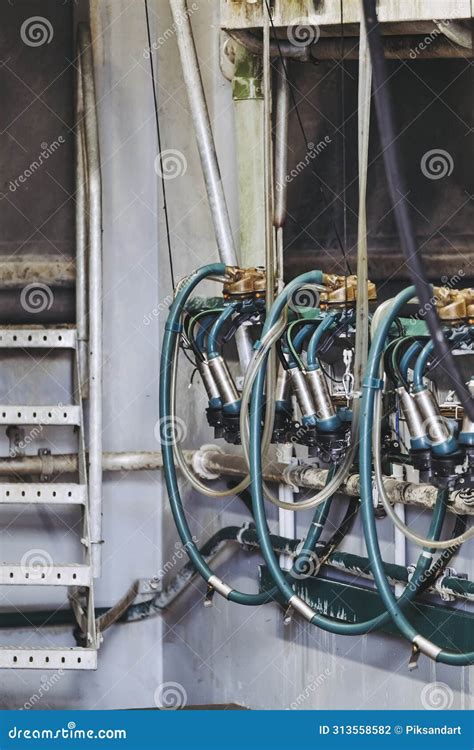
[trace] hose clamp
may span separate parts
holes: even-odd
[[[223,596],[224,598],[228,599],[231,592],[232,592],[232,588],[215,575],[211,575],[207,582],[209,587],[213,589]]]
[[[368,377],[363,380],[363,387],[372,390],[382,390],[384,385],[384,381],[380,378]]]
[[[413,639],[413,643],[419,651],[432,659],[436,661],[442,649],[437,646],[423,636],[418,634]]]
[[[303,600],[297,595],[293,595],[289,600],[288,604],[292,606],[294,610],[300,614],[306,619],[307,619],[310,623],[315,615],[315,613],[312,608]]]
[[[181,333],[183,329],[183,327],[181,323],[175,323],[177,322],[171,323],[167,322],[165,325],[165,331],[168,332],[177,333]]]

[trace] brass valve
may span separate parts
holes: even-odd
[[[433,287],[433,293],[437,310],[440,320],[449,324],[455,324],[469,317],[474,317],[474,290],[470,289],[460,290],[443,287]],[[468,307],[471,314],[468,313]]]
[[[266,284],[265,270],[261,268],[249,268],[227,267],[226,271],[229,278],[225,283],[223,287],[223,294],[224,298],[234,297],[241,298],[251,297],[260,298],[265,296]]]
[[[354,304],[357,299],[357,275],[346,276],[330,274],[324,274],[324,283],[328,290],[321,293],[320,298],[321,307],[328,306],[344,306]],[[374,301],[377,297],[376,285],[372,282],[368,280],[368,297],[369,301]]]

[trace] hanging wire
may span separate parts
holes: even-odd
[[[153,50],[151,38],[151,31],[148,5],[148,1],[144,0],[145,4],[145,9],[147,33],[149,52],[150,67],[152,83],[156,126],[161,178],[163,202],[163,208],[165,223],[170,273],[173,289],[176,287],[175,279],[172,252],[167,200],[164,175],[162,150],[161,145],[161,136],[157,96],[155,75],[153,59]]]

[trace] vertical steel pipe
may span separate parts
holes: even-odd
[[[276,65],[277,84],[276,89],[275,145],[275,193],[274,226],[281,229],[286,221],[287,207],[287,187],[288,165],[288,129],[290,98],[290,91],[287,70],[288,62],[280,59]]]
[[[78,24],[78,40],[82,72],[81,80],[84,109],[84,123],[85,149],[87,164],[88,231],[89,327],[89,432],[88,439],[89,457],[88,470],[91,556],[94,576],[99,576],[101,571],[101,542],[102,460],[102,205],[100,159],[91,35],[88,25]]]
[[[82,397],[86,397],[88,388],[87,377],[87,290],[86,284],[87,272],[87,262],[86,258],[87,246],[86,184],[86,179],[84,131],[84,106],[82,86],[82,64],[80,51],[78,49],[76,78],[75,103],[75,213],[76,269],[76,320],[78,355],[80,366],[80,381]]]
[[[276,65],[277,73],[276,109],[275,128],[275,180],[274,217],[273,221],[276,232],[276,261],[277,269],[276,274],[279,292],[284,287],[284,244],[283,229],[287,212],[287,196],[288,186],[287,182],[288,168],[288,128],[290,97],[290,93],[287,69],[288,61],[280,59]]]
[[[186,0],[170,0],[170,4],[188,99],[211,213],[220,260],[227,265],[238,265],[238,259],[233,237],[210,121],[191,24]],[[241,326],[236,333],[236,340],[241,366],[244,372],[247,368],[253,355],[252,342],[246,328]]]
[[[237,265],[237,256],[214,142],[192,30],[186,0],[170,0],[170,4],[180,56],[185,84],[204,178],[221,261],[228,265]]]

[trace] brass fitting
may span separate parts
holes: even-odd
[[[467,300],[470,298],[464,293],[473,290],[462,290],[452,289],[445,287],[433,287],[433,293],[437,310],[440,320],[447,324],[455,324],[467,318]],[[474,304],[474,297],[472,301]]]
[[[324,274],[323,282],[327,288],[327,291],[321,293],[320,298],[321,307],[330,306],[345,306],[355,304],[357,297],[357,275],[346,276],[330,274]],[[377,297],[376,285],[372,282],[368,280],[368,297],[369,301],[374,301]]]
[[[226,271],[229,278],[225,283],[223,287],[223,294],[224,298],[234,297],[239,298],[253,297],[260,298],[265,296],[266,284],[265,270],[261,268],[249,268],[227,267]]]
[[[467,288],[461,291],[464,297],[466,305],[466,312],[467,320],[470,325],[474,325],[474,288]]]

